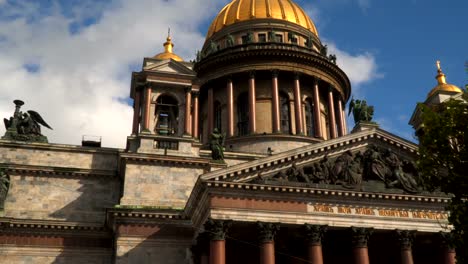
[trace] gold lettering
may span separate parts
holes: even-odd
[[[374,210],[367,208],[356,208],[356,214],[367,215],[375,215],[375,214]]]
[[[334,212],[332,207],[323,205],[316,205],[315,207],[314,205],[314,210],[318,212],[334,213],[332,212]]]
[[[409,213],[407,211],[389,210],[378,210],[378,212],[379,216],[394,217],[398,217],[405,218],[409,217]]]
[[[422,212],[412,212],[413,218],[424,219],[438,220],[443,219],[448,219],[448,215],[446,214],[440,213]]]
[[[345,207],[338,207],[338,213],[349,214],[353,213],[351,212],[351,208]]]

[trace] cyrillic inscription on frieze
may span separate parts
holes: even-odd
[[[308,204],[308,213],[322,213],[338,215],[370,216],[386,218],[396,218],[417,219],[440,220],[448,220],[448,214],[441,212],[434,212],[414,211],[391,209],[380,209],[364,207],[337,206],[315,204]]]

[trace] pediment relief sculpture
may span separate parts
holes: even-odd
[[[346,189],[350,189],[370,191],[384,191],[389,189],[402,190],[407,193],[419,193],[423,191],[422,184],[414,162],[399,156],[392,149],[385,149],[372,145],[363,151],[352,152],[348,150],[337,157],[331,158],[326,154],[324,158],[317,162],[299,166],[294,163],[289,168],[270,175],[261,175],[253,181],[256,183],[289,185],[322,185],[327,188],[340,187]]]

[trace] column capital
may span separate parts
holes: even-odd
[[[370,236],[373,232],[373,228],[365,228],[355,227],[351,227],[352,242],[352,246],[355,248],[359,248],[366,247]]]
[[[314,85],[318,85],[319,81],[321,81],[321,79],[319,77],[313,76]]]
[[[321,245],[322,240],[326,231],[327,231],[327,226],[305,224],[304,227],[306,239],[311,245]]]
[[[208,231],[209,235],[209,236],[211,240],[225,240],[226,234],[229,228],[232,224],[232,220],[216,220],[209,218],[205,224],[204,226],[207,233]]]
[[[275,69],[273,70],[271,70],[272,76],[273,78],[277,78],[279,74],[279,70]]]
[[[190,86],[186,86],[184,89],[184,90],[186,93],[190,93],[192,91],[192,87]]]
[[[453,233],[449,232],[445,232],[441,231],[440,233],[439,231],[439,237],[441,238],[442,244],[443,247],[449,250],[455,250],[455,238]]]
[[[277,232],[280,228],[280,224],[278,223],[271,223],[257,222],[258,235],[259,241],[263,243],[267,242],[274,241],[274,238]]]
[[[227,83],[232,82],[233,78],[232,79],[232,75],[228,75],[226,79],[226,81],[229,82]]]
[[[302,73],[300,72],[294,71],[294,78],[295,80],[299,80],[302,75]]]
[[[192,90],[191,93],[194,97],[198,97],[200,95],[200,91],[196,90]]]
[[[398,240],[400,244],[401,249],[404,250],[411,250],[414,239],[414,238],[416,231],[406,230],[397,230],[399,229],[395,230],[397,237]]]
[[[153,88],[153,83],[152,82],[148,82],[148,81],[144,83],[143,86],[145,88]]]
[[[335,87],[330,84],[328,87],[328,91],[331,92],[333,92],[335,88],[333,88]]]
[[[255,74],[257,73],[253,70],[248,72],[249,73],[249,77],[251,78],[255,78]]]

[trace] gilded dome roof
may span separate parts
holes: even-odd
[[[165,60],[172,59],[176,61],[183,61],[183,59],[179,56],[174,53],[173,54],[173,50],[174,44],[173,45],[170,35],[169,37],[168,35],[167,40],[163,45],[165,49],[165,51],[154,56],[152,57],[156,59]]]
[[[436,77],[437,81],[438,81],[438,85],[433,88],[429,93],[427,97],[429,98],[430,97],[435,94],[439,92],[446,92],[463,93],[463,90],[455,85],[449,84],[446,81],[446,76],[442,71],[440,67],[440,61],[437,61],[438,73]]]
[[[234,0],[224,7],[213,21],[207,33],[207,39],[215,33],[219,31],[226,26],[245,21],[257,19],[274,19],[288,21],[301,26],[309,30],[317,36],[318,34],[316,27],[310,18],[300,6],[296,4],[291,0]]]

